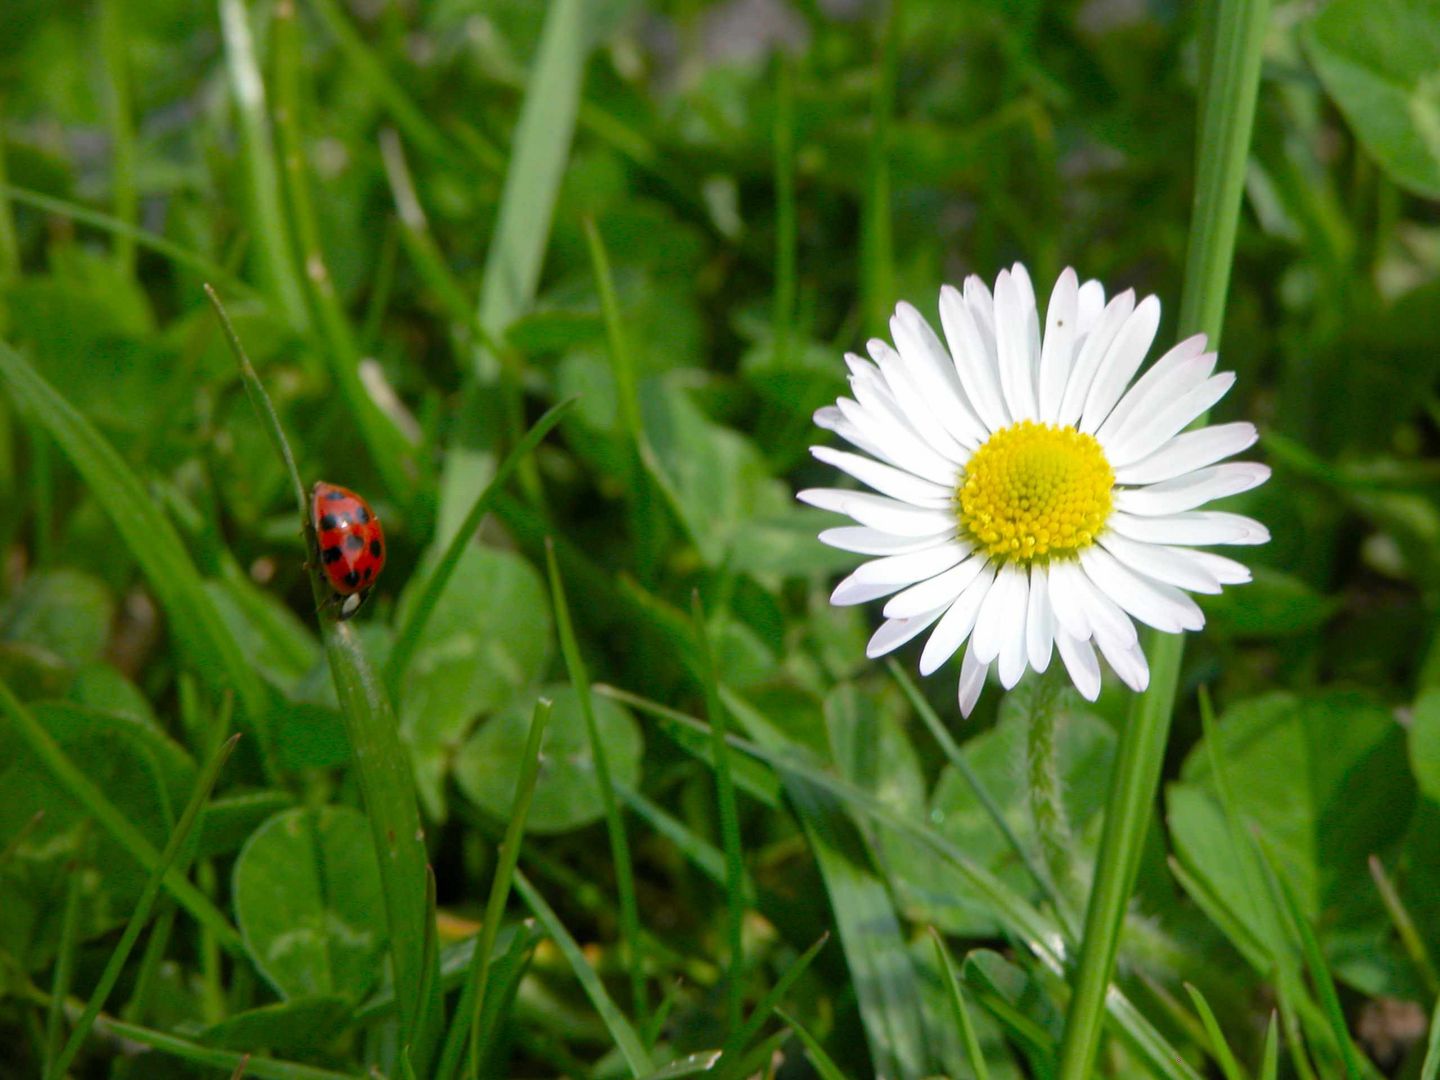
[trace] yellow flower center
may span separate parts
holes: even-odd
[[[1092,544],[1111,513],[1114,474],[1096,438],[1073,429],[1025,420],[994,432],[971,457],[962,474],[957,493],[961,530],[994,557],[1024,563],[1071,555]]]

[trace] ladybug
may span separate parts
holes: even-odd
[[[355,614],[368,596],[384,565],[385,557],[385,542],[380,522],[364,499],[348,489],[324,482],[316,482],[311,489],[310,514],[322,567],[334,594],[331,601],[339,606],[339,619],[344,620]]]

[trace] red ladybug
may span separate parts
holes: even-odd
[[[322,568],[334,592],[333,602],[339,605],[339,619],[344,620],[354,615],[368,596],[384,565],[385,545],[381,524],[364,499],[348,489],[324,482],[316,482],[311,489],[311,522],[315,531]]]

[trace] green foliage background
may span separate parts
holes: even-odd
[[[963,724],[954,705],[954,671],[927,679],[918,694],[898,669],[864,658],[874,613],[827,603],[833,577],[854,560],[814,541],[831,519],[791,498],[829,471],[809,461],[812,411],[844,390],[842,352],[884,332],[899,298],[932,314],[941,282],[1025,260],[1043,291],[1065,265],[1164,302],[1172,337],[1194,180],[1197,91],[1212,32],[1210,5],[1090,0],[8,0],[0,13],[0,1076],[48,1070],[111,960],[117,966],[72,1074],[103,1077],[439,1075],[540,697],[553,699],[512,895],[494,945],[480,1070],[491,1075],[1052,1076],[1067,994],[1056,967],[1074,945],[1126,702],[1110,680],[1096,706],[1060,698],[1059,768],[1072,844],[1057,880],[1035,833],[1024,775],[1026,733],[1038,702],[993,688]],[[1424,1029],[1440,985],[1440,13],[1428,0],[1275,3],[1221,355],[1240,377],[1217,418],[1256,420],[1275,477],[1233,502],[1275,539],[1248,555],[1255,583],[1202,600],[1099,1067],[1105,1076],[1272,1076],[1264,1042],[1273,1009],[1287,1076],[1435,1076]],[[385,524],[389,561],[353,633],[320,632],[288,477],[201,286],[210,283],[261,376],[307,483],[321,478],[365,492]],[[578,400],[491,496],[486,516],[452,567],[441,558],[497,464],[548,406]],[[439,932],[394,918],[395,888],[422,902],[419,874],[401,878],[375,850],[424,845]],[[388,803],[350,763],[393,709],[408,760],[387,751]],[[206,767],[232,730],[246,734],[212,792]]]

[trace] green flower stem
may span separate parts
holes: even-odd
[[[1135,702],[1122,735],[1112,777],[1098,863],[1086,917],[1082,947],[1063,1038],[1058,1080],[1084,1080],[1089,1077],[1098,1046],[1120,935],[1160,775],[1184,649],[1183,635],[1162,635],[1152,642],[1150,687]],[[1269,0],[1217,0],[1213,51],[1203,92],[1194,213],[1179,323],[1179,334],[1206,333],[1213,347],[1220,337],[1259,82],[1263,41],[1268,18]]]
[[[1027,711],[1026,767],[1031,815],[1044,864],[1054,891],[1053,896],[1057,906],[1072,907],[1078,884],[1072,853],[1074,841],[1063,799],[1056,738],[1058,704],[1057,697],[1058,683],[1052,672],[1037,680]]]

